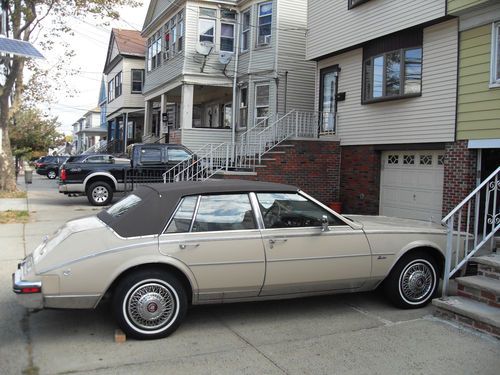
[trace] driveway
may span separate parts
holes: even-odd
[[[94,311],[63,311],[49,310],[31,313],[17,304],[11,289],[11,275],[18,261],[37,246],[43,236],[53,231],[68,219],[93,214],[98,211],[87,203],[86,197],[69,198],[57,193],[57,183],[36,175],[32,185],[28,185],[27,205],[32,217],[28,224],[0,224],[0,374],[242,374],[497,374],[500,367],[500,343],[496,340],[433,318],[431,306],[418,310],[400,310],[392,308],[378,292],[280,301],[193,307],[181,327],[169,338],[153,341],[128,340],[123,344],[114,343],[115,326],[107,304]]]

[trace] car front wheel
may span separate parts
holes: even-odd
[[[115,317],[120,327],[128,336],[138,339],[156,339],[166,337],[176,330],[185,316],[187,308],[187,296],[182,284],[174,277],[164,272],[148,270],[134,273],[129,275],[122,280],[115,291],[113,301],[113,306]]]
[[[87,197],[90,203],[95,206],[103,206],[107,205],[112,201],[113,195],[113,191],[110,185],[105,182],[98,181],[91,184],[87,189]]]
[[[49,170],[47,173],[47,177],[50,179],[55,179],[57,176],[57,172],[54,170]]]
[[[401,308],[408,309],[419,308],[428,304],[436,293],[438,282],[438,268],[434,258],[424,252],[415,252],[402,257],[394,267],[387,279],[384,282],[384,287],[386,294],[393,304]]]

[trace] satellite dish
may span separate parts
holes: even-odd
[[[211,52],[213,48],[213,44],[208,42],[198,42],[196,45],[196,52],[204,56],[208,56]]]
[[[221,64],[226,65],[230,63],[233,57],[233,53],[231,52],[220,52],[219,55],[219,60]]]

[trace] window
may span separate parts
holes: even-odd
[[[234,52],[234,24],[221,23],[221,28],[220,49],[221,51]]]
[[[348,9],[351,9],[369,1],[370,0],[348,0]]]
[[[114,78],[108,82],[108,103],[109,103],[115,99],[114,88],[115,90],[114,79]]]
[[[115,98],[118,98],[122,93],[122,72],[120,72],[115,76],[114,80],[115,88]]]
[[[174,17],[171,21],[170,30],[170,45],[171,53],[172,55],[176,53],[176,49],[177,33],[177,26],[175,22],[175,18]]]
[[[258,29],[257,46],[262,46],[270,44],[271,40],[272,11],[273,3],[268,1],[267,3],[263,3],[258,5]]]
[[[162,41],[161,40],[161,32],[159,29],[154,35],[154,36],[148,39],[148,53],[147,51],[148,63],[147,61],[148,72],[160,66],[161,64]]]
[[[422,71],[422,47],[396,50],[366,59],[364,63],[364,101],[372,101],[382,99],[420,95],[421,91]]]
[[[132,89],[132,93],[142,93],[143,86],[144,80],[144,70],[142,69],[132,69],[132,83],[131,85]]]
[[[85,163],[112,163],[113,158],[109,156],[105,155],[100,155],[98,156],[94,156],[88,157],[85,161]]]
[[[202,17],[213,18],[217,18],[217,9],[207,8],[200,7],[199,13],[201,18]]]
[[[179,52],[181,52],[183,50],[184,30],[184,26],[183,11],[179,12],[177,16],[178,18],[178,25],[177,23],[178,31],[177,50]]]
[[[235,21],[236,19],[236,11],[230,9],[222,8],[220,12],[221,12],[221,19],[223,19]]]
[[[140,160],[141,158],[141,163],[147,164],[148,163],[161,163],[162,161],[162,152],[161,148],[143,148],[142,150],[141,148],[141,153]]]
[[[253,212],[250,203],[249,198],[247,194],[233,194],[231,195],[222,195],[202,196],[192,230],[194,232],[217,231],[240,230],[248,230],[256,228]]]
[[[191,157],[191,156],[188,152],[183,149],[179,148],[169,148],[168,151],[168,161],[171,162],[179,162],[187,159]]]
[[[256,85],[256,102],[255,100],[256,115],[257,123],[263,120],[269,116],[269,94],[270,88],[269,84],[260,85]]]
[[[304,227],[321,227],[323,218],[325,215],[330,225],[347,225],[334,215],[324,209],[313,202],[298,194],[294,193],[259,193],[257,196],[261,210],[265,228],[281,228]]]
[[[493,24],[492,37],[492,49],[491,54],[492,58],[491,69],[491,84],[495,86],[500,86],[500,22],[496,22],[498,23]]]
[[[200,19],[199,22],[199,41],[202,42],[214,43],[215,29],[215,20],[207,19]]]
[[[248,88],[243,86],[240,90],[240,107],[239,126],[242,127],[247,127],[248,115]]]
[[[169,26],[170,22],[167,22],[164,27],[164,60],[166,60],[170,58],[170,49],[171,41],[170,43],[171,38],[170,33],[170,28]]]
[[[194,211],[197,201],[197,196],[191,196],[183,198],[183,199],[180,205],[168,227],[165,233],[184,233],[189,232],[193,216]]]
[[[133,194],[130,194],[125,198],[121,200],[109,208],[106,212],[110,215],[116,218],[121,216],[127,212],[127,211],[136,206],[141,202],[141,198]]]
[[[251,17],[251,13],[250,9],[248,10],[247,10],[242,13],[241,38],[241,52],[244,52],[249,50],[250,44],[250,34],[251,36],[250,29]]]

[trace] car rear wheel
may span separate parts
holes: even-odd
[[[98,181],[91,184],[87,189],[87,197],[90,203],[95,206],[103,206],[107,205],[112,201],[113,195],[113,191],[109,184],[101,181]]]
[[[54,170],[49,170],[47,173],[47,177],[50,179],[55,179],[57,176],[57,172]]]
[[[164,272],[158,271],[145,270],[128,275],[121,281],[115,291],[113,299],[113,306],[115,317],[121,329],[129,336],[136,339],[156,339],[166,337],[176,330],[185,316],[187,309],[187,298],[185,290],[180,282],[174,277]]]
[[[387,296],[392,303],[398,307],[406,309],[420,308],[428,304],[432,299],[436,292],[438,283],[438,268],[435,259],[430,255],[423,252],[415,252],[402,257],[394,267],[387,279],[384,282],[384,289]]]

